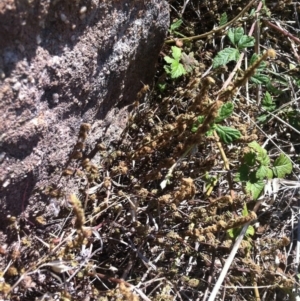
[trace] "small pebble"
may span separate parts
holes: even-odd
[[[80,14],[84,14],[87,10],[87,7],[86,6],[82,6],[79,11]]]

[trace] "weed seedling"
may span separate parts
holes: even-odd
[[[164,68],[168,75],[169,74],[170,74],[172,79],[174,79],[186,74],[186,71],[183,65],[183,64],[180,63],[180,58],[181,60],[182,53],[181,49],[175,46],[173,46],[171,47],[172,51],[172,58],[168,56],[165,56],[164,59],[167,63],[169,65],[165,65]]]

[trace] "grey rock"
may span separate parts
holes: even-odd
[[[61,170],[66,163],[77,139],[80,123],[86,122],[91,124],[92,130],[87,142],[90,149],[104,134],[115,135],[107,139],[115,139],[125,123],[127,114],[126,107],[136,99],[136,95],[143,85],[152,83],[157,59],[169,26],[169,14],[167,2],[161,0],[111,1],[90,0],[76,1],[71,6],[68,0],[46,1],[41,0],[23,1],[3,0],[0,4],[0,68],[1,72],[0,87],[0,115],[4,118],[0,125],[0,153],[5,153],[5,159],[0,164],[0,218],[9,213],[20,214],[31,200],[44,201],[36,191],[52,183],[57,183]]]

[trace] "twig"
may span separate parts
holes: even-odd
[[[300,39],[296,37],[284,29],[281,28],[277,26],[271,22],[267,20],[263,19],[263,22],[267,25],[273,29],[274,29],[279,32],[285,36],[286,36],[292,39],[295,43],[300,44]]]
[[[217,141],[217,145],[220,151],[221,156],[224,162],[224,166],[227,171],[228,171],[227,175],[230,191],[231,198],[234,199],[235,197],[235,193],[234,193],[230,170],[229,161],[226,155],[221,143],[218,135],[216,131],[214,131],[214,136],[216,137]]]
[[[243,227],[238,237],[237,238],[230,254],[226,261],[222,271],[221,272],[217,281],[209,298],[208,301],[215,301],[220,288],[221,287],[224,280],[230,267],[233,260],[245,235],[247,231],[248,227],[252,221],[251,221],[246,224]],[[253,210],[255,212],[257,211],[260,205],[263,201],[263,199],[259,201],[258,201],[255,206]]]
[[[179,39],[177,40],[180,41],[184,42],[189,41],[193,41],[201,39],[209,36],[215,34],[215,33],[224,29],[232,24],[240,18],[257,0],[251,0],[248,5],[246,5],[244,9],[234,18],[230,21],[225,24],[214,29],[206,33],[199,35],[196,36]],[[172,44],[175,43],[175,40],[173,39],[169,40],[168,40],[164,43],[168,44]]]
[[[185,0],[181,13],[181,17],[182,16],[186,8],[186,7],[190,0]]]

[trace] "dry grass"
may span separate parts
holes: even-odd
[[[117,143],[108,146],[104,141],[96,146],[101,159],[97,161],[87,153],[84,144],[89,134],[90,125],[82,124],[68,167],[61,171],[63,183],[71,177],[83,183],[80,188],[81,195],[66,194],[62,186],[47,187],[43,192],[49,196],[49,206],[37,216],[34,225],[25,217],[13,218],[7,228],[9,234],[0,249],[2,266],[0,289],[3,299],[14,300],[97,300],[208,300],[213,289],[217,300],[294,300],[298,294],[298,262],[299,253],[296,233],[298,220],[296,185],[279,191],[275,197],[266,195],[258,202],[246,194],[242,184],[233,179],[249,141],[255,140],[266,147],[271,159],[281,151],[288,155],[294,162],[298,163],[299,138],[298,67],[297,44],[298,23],[287,22],[297,17],[298,3],[282,3],[265,8],[260,5],[261,31],[256,47],[264,53],[260,59],[267,62],[268,74],[276,89],[287,89],[275,99],[277,108],[266,123],[259,125],[256,118],[262,113],[260,92],[267,88],[253,85],[248,81],[255,71],[256,64],[247,69],[244,65],[253,50],[249,50],[241,62],[244,73],[232,63],[222,69],[210,69],[213,57],[229,42],[223,38],[226,28],[184,46],[184,52],[194,51],[193,72],[180,80],[169,80],[165,74],[161,57],[155,84],[167,83],[164,93],[155,88],[144,87],[137,96],[127,127]],[[234,19],[243,1],[234,1],[231,8],[226,1],[170,1],[173,20],[183,13],[184,24],[179,32],[188,37],[205,34],[217,23],[222,13],[226,11],[229,19]],[[207,136],[206,132],[215,119],[221,106],[230,100],[236,105],[235,113],[225,123],[240,130],[242,137],[230,145],[223,144],[217,135]],[[229,229],[242,227],[250,224],[255,225],[255,235],[241,239],[226,271],[226,277],[215,290],[214,287],[235,242],[228,234]],[[243,26],[246,33],[258,19],[246,13],[230,25],[235,27]],[[195,132],[191,130],[199,116],[206,116]],[[291,180],[297,181],[299,168],[295,163]],[[277,26],[267,31],[263,26],[269,22]],[[245,203],[250,215],[241,215]],[[170,47],[166,44],[161,53],[168,53]],[[287,30],[293,38],[280,35]],[[272,48],[276,50],[276,60],[273,52],[263,50]],[[281,86],[278,78],[287,82]]]

